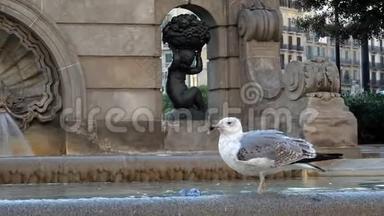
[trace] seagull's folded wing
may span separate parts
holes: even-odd
[[[313,147],[313,145],[301,139],[286,137],[282,132],[276,131],[252,131],[247,133],[242,137],[240,141],[241,145],[240,149],[237,155],[238,159],[242,161],[246,161],[258,158],[266,158],[274,161],[276,167],[287,165],[294,163],[303,159],[312,158],[316,157],[316,153]]]

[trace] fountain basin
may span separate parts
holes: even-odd
[[[256,193],[257,187],[255,181],[231,181],[189,182],[190,181],[174,182],[151,183],[109,184],[56,184],[34,185],[12,185],[0,186],[2,192],[0,196],[0,215],[10,215],[14,216],[23,215],[38,216],[51,215],[90,215],[94,216],[115,215],[245,215],[381,215],[384,210],[384,179],[375,177],[317,177],[315,178],[268,181],[268,191],[260,195]],[[202,196],[196,197],[188,197],[182,196],[177,192],[183,188],[190,188],[193,187],[202,190]]]

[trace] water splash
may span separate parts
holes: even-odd
[[[34,155],[28,142],[12,117],[7,113],[0,113],[0,157],[19,156],[31,156]]]

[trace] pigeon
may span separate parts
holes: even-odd
[[[259,176],[260,182],[258,188],[259,193],[263,192],[265,181],[265,176],[274,174],[282,171],[297,170],[315,170],[325,172],[325,170],[313,164],[313,162],[337,159],[341,159],[343,154],[323,154],[317,153],[312,144],[302,139],[288,137],[283,132],[275,130],[259,130],[244,132],[240,120],[236,118],[231,117],[222,119],[218,124],[211,127],[211,131],[216,129],[220,131],[219,145],[219,152],[221,157],[228,166],[244,176]]]

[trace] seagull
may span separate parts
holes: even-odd
[[[302,139],[287,137],[283,132],[275,130],[260,130],[244,132],[240,120],[236,118],[231,117],[222,119],[218,124],[211,127],[211,131],[216,129],[220,131],[219,148],[220,156],[228,166],[244,176],[259,176],[260,181],[257,192],[262,194],[265,182],[265,176],[274,174],[282,171],[297,170],[315,170],[325,172],[325,170],[311,163],[317,161],[322,161],[342,158],[343,154],[323,154],[317,153],[312,144]]]

